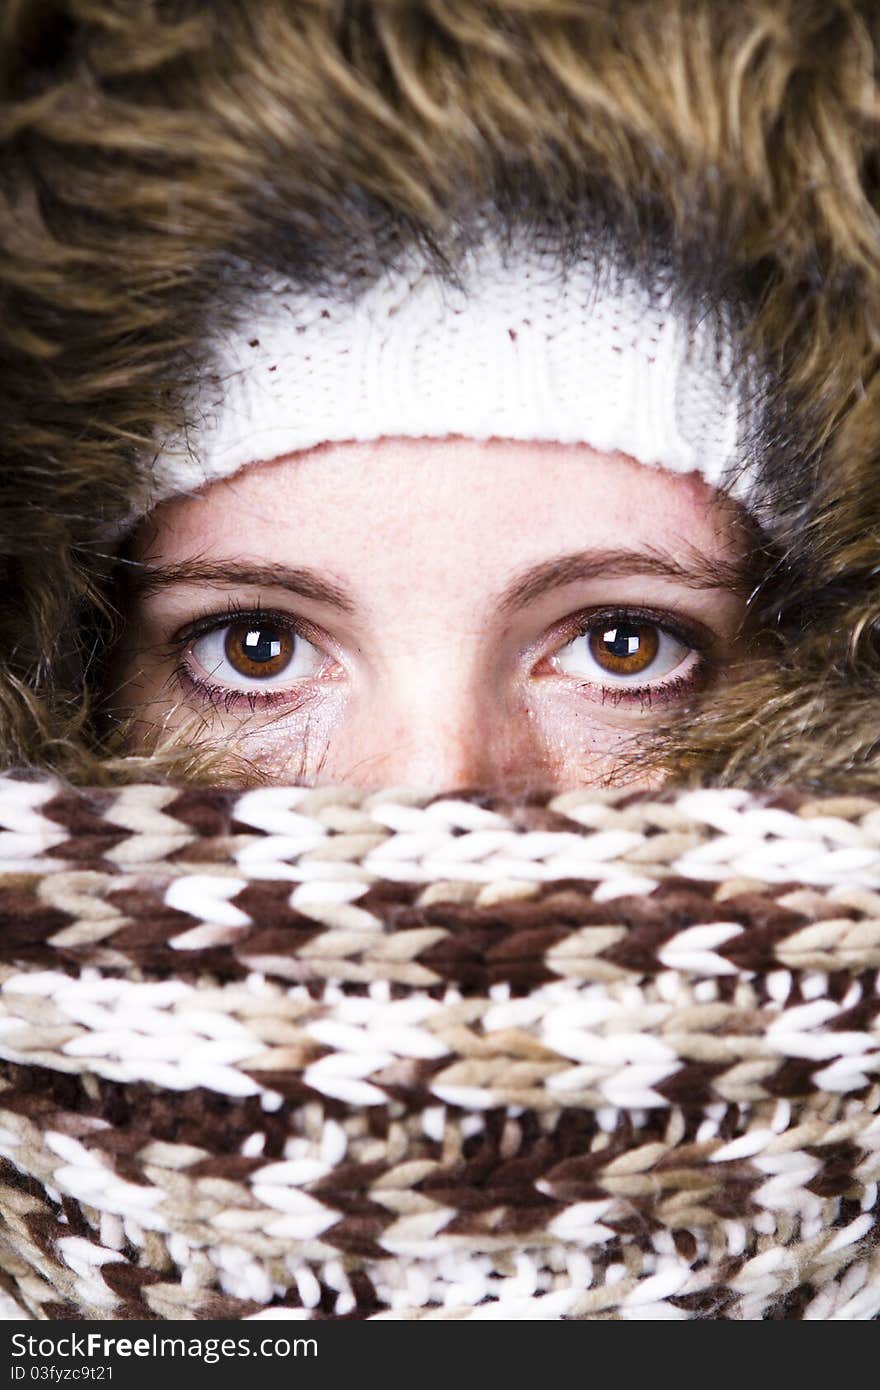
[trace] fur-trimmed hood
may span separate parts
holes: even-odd
[[[114,627],[117,570],[107,538],[146,482],[157,438],[181,428],[192,383],[209,368],[201,345],[247,282],[277,268],[312,285],[356,243],[376,247],[377,272],[389,243],[375,229],[390,224],[439,266],[454,264],[476,207],[493,202],[503,223],[554,219],[573,254],[584,234],[612,238],[637,265],[660,253],[673,264],[686,303],[721,297],[740,308],[742,353],[758,358],[774,383],[760,423],[764,453],[759,515],[767,554],[750,613],[770,652],[760,673],[696,716],[669,746],[674,776],[712,782],[854,789],[877,785],[880,494],[873,478],[880,461],[880,246],[877,201],[880,17],[868,1],[744,0],[504,0],[363,0],[189,0],[176,4],[73,0],[4,0],[0,13],[3,425],[0,529],[6,598],[0,619],[0,725],[5,766],[53,769],[77,781],[208,776],[186,753],[169,760],[121,759],[102,743],[92,713]]]

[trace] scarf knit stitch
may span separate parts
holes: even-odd
[[[0,778],[0,1271],[20,1318],[873,1319],[880,1315],[877,1177],[880,1173],[880,802],[721,790],[571,793],[533,804],[282,786],[245,792],[148,784],[97,790],[8,776]]]

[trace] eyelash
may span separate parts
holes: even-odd
[[[639,686],[603,685],[585,681],[578,684],[578,689],[598,693],[602,705],[638,704],[643,708],[650,708],[656,703],[674,703],[695,692],[706,682],[714,665],[711,636],[708,632],[683,622],[680,616],[673,612],[623,605],[585,610],[569,621],[569,642],[579,635],[586,636],[598,623],[624,619],[652,624],[671,634],[697,654],[697,660],[687,675]],[[212,708],[224,707],[227,713],[246,703],[252,712],[291,701],[290,690],[242,691],[212,685],[196,675],[180,654],[199,637],[243,619],[255,622],[276,623],[299,635],[306,637],[305,625],[278,611],[244,605],[231,598],[224,613],[204,615],[168,641],[171,652],[179,658],[172,674],[181,686],[194,692]]]

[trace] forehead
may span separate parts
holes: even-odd
[[[736,550],[736,506],[722,498],[697,474],[677,474],[636,462],[620,454],[599,454],[587,445],[452,438],[442,439],[383,438],[377,441],[326,444],[280,459],[252,464],[228,480],[218,480],[193,496],[174,499],[158,507],[134,538],[133,556],[169,564],[194,555],[258,558],[307,565],[353,580],[406,570],[447,585],[456,577],[492,585],[499,578],[557,555],[588,549],[663,550],[676,557],[696,550],[710,558],[734,559]]]

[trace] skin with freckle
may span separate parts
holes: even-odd
[[[737,510],[696,475],[677,475],[578,445],[450,438],[331,444],[246,468],[195,495],[164,502],[141,525],[128,547],[135,573],[166,575],[160,583],[133,591],[107,697],[115,718],[131,717],[129,751],[147,750],[159,734],[221,740],[251,763],[260,780],[378,786],[550,788],[636,780],[628,765],[659,721],[680,717],[690,699],[710,697],[713,683],[734,678],[743,663],[743,594],[734,579],[744,558]],[[297,571],[296,589],[235,577],[232,567]],[[211,569],[211,580],[173,577],[195,561]],[[657,782],[663,773],[639,769],[639,782]]]

